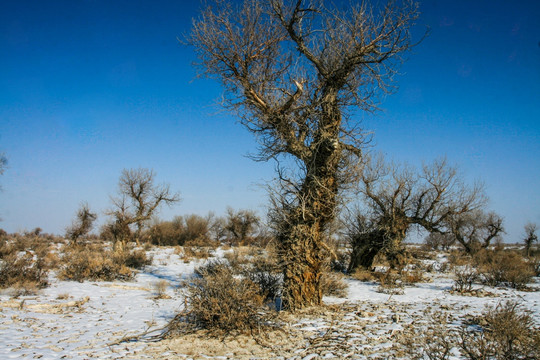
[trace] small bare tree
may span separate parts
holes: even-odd
[[[212,240],[216,242],[218,244],[227,237],[227,222],[225,218],[220,216],[216,217],[217,216],[209,216],[210,226],[210,232]]]
[[[3,174],[6,168],[7,164],[7,159],[4,154],[0,154],[0,175],[4,175]],[[1,192],[2,188],[0,185],[0,190]],[[0,221],[2,220],[0,217]],[[1,228],[0,230],[2,230]]]
[[[71,226],[66,229],[66,237],[74,244],[82,237],[86,236],[92,229],[94,223],[97,218],[97,214],[90,211],[88,203],[83,203],[80,207],[77,212],[76,217]]]
[[[122,245],[128,240],[132,233],[131,226],[136,227],[133,236],[136,242],[139,243],[140,236],[145,224],[149,221],[156,211],[159,206],[164,204],[171,205],[179,201],[181,197],[176,193],[171,193],[169,184],[158,185],[154,184],[155,174],[152,170],[141,168],[136,169],[124,169],[119,180],[118,197],[111,198],[114,208],[107,213],[113,217],[113,221],[109,226],[109,230],[112,234],[117,244]]]
[[[424,164],[421,170],[417,171],[406,165],[401,167],[396,164],[385,162],[382,156],[368,160],[362,172],[359,191],[364,200],[368,215],[355,217],[356,225],[349,237],[353,247],[349,272],[360,266],[370,269],[376,255],[384,255],[394,266],[404,252],[403,241],[413,226],[418,226],[430,232],[441,233],[447,232],[449,221],[471,213],[485,205],[485,198],[481,186],[477,184],[472,187],[467,187],[455,168],[448,165],[446,159],[437,160],[430,164]]]
[[[260,222],[259,218],[252,210],[241,210],[235,211],[231,208],[227,208],[227,221],[225,229],[227,230],[230,239],[229,242],[236,245],[245,245],[249,243],[254,235]]]
[[[538,241],[538,237],[536,233],[537,231],[537,225],[534,223],[530,223],[530,222],[526,224],[524,228],[525,232],[524,242],[525,246],[525,252],[527,257],[530,257],[531,252],[533,244]]]
[[[462,245],[464,249],[467,253],[476,253],[478,250],[489,247],[492,241],[498,238],[504,233],[503,220],[501,217],[493,212],[487,213],[480,209],[478,210],[460,214],[456,214],[448,219],[447,224],[449,232],[454,236],[458,243]]]
[[[192,32],[187,41],[196,48],[202,73],[221,82],[225,90],[224,105],[237,113],[245,127],[255,134],[261,146],[256,161],[283,160],[293,169],[297,164],[299,171],[281,172],[277,195],[274,199],[273,219],[280,222],[274,224],[284,278],[283,300],[286,307],[293,309],[320,304],[322,299],[320,283],[324,260],[324,233],[336,217],[340,192],[352,179],[347,177],[351,165],[360,162],[366,138],[357,121],[350,117],[354,109],[371,112],[377,110],[378,94],[393,91],[392,80],[405,53],[412,47],[410,29],[418,15],[417,5],[410,1],[390,1],[384,6],[370,6],[366,0],[342,9],[321,0],[246,0],[237,8],[230,2],[216,0],[203,11],[200,18],[194,21]]]
[[[0,154],[0,175],[4,175],[3,174],[7,165],[7,159],[4,154]]]
[[[6,168],[8,162],[7,159],[4,154],[0,154],[0,175],[4,175],[3,174]],[[0,185],[0,190],[2,189]]]

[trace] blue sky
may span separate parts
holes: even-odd
[[[102,0],[40,1],[17,0],[0,2],[0,150],[8,157],[9,167],[0,179],[0,227],[10,232],[41,227],[47,232],[62,233],[82,201],[87,201],[103,220],[123,168],[147,167],[155,170],[158,182],[166,182],[182,194],[182,202],[175,207],[162,209],[160,216],[166,219],[181,214],[214,212],[223,213],[227,206],[255,209],[263,215],[267,197],[262,185],[273,177],[274,163],[255,163],[244,156],[256,150],[255,140],[234,118],[214,105],[222,92],[214,81],[195,79],[193,50],[178,43],[177,38],[189,32],[192,17],[197,17],[198,1],[106,1]],[[375,149],[395,160],[417,164],[445,155],[464,172],[468,181],[483,180],[490,200],[489,207],[504,217],[507,230],[506,241],[519,241],[526,221],[540,222],[540,1],[426,0],[421,5],[418,35],[429,25],[431,33],[410,55],[397,80],[400,89],[381,104],[383,110],[374,116],[356,115],[367,129],[374,131]]]

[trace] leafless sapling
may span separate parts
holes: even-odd
[[[171,205],[179,201],[181,197],[176,193],[172,193],[168,184],[157,185],[154,183],[155,177],[155,173],[151,170],[143,168],[135,169],[124,169],[119,180],[118,197],[111,198],[114,208],[107,213],[113,217],[113,221],[109,226],[112,234],[117,245],[123,245],[132,236],[138,244],[141,233],[145,225],[151,218],[154,214],[159,206],[164,204]],[[131,227],[136,227],[133,234]]]
[[[66,229],[66,237],[74,244],[82,237],[86,236],[92,229],[94,223],[97,218],[97,214],[90,211],[89,205],[83,202],[77,212],[76,217],[71,226]]]
[[[246,245],[252,241],[260,221],[259,217],[252,210],[241,210],[235,211],[231,208],[227,208],[227,220],[225,229],[227,230],[229,237],[229,243],[237,245]]]
[[[527,257],[530,257],[533,244],[538,242],[538,237],[536,233],[537,231],[537,225],[534,223],[530,223],[530,222],[526,224],[524,228],[525,232],[525,236],[523,240],[525,245],[525,253]]]

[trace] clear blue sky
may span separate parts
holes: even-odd
[[[162,209],[160,216],[166,219],[178,214],[223,212],[227,206],[255,209],[263,214],[267,195],[260,185],[273,177],[274,164],[254,163],[244,155],[257,149],[254,139],[234,118],[214,105],[222,90],[212,81],[195,79],[193,49],[179,45],[177,38],[189,32],[192,17],[197,17],[198,1],[125,1],[85,0],[51,1],[8,0],[0,3],[0,149],[9,159],[9,167],[0,179],[0,227],[11,233],[40,226],[45,232],[62,233],[82,201],[87,201],[92,209],[99,212],[102,221],[122,168],[146,167],[156,170],[158,182],[166,182],[181,193],[183,201],[172,209]],[[376,148],[396,160],[416,164],[446,155],[452,163],[458,164],[469,180],[484,180],[490,200],[489,208],[504,216],[507,230],[506,241],[519,241],[526,221],[540,222],[540,1],[532,0],[425,0],[421,6],[418,34],[430,25],[432,33],[414,51],[401,69],[398,92],[384,100],[382,112],[374,116],[357,115],[367,128],[374,131]]]

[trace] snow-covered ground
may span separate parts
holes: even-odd
[[[390,295],[378,292],[379,284],[348,279],[348,298],[325,298],[326,307],[303,314],[288,320],[283,331],[276,331],[259,340],[247,337],[234,339],[204,339],[196,335],[156,342],[137,341],[113,344],[125,336],[140,334],[148,328],[160,328],[182,308],[181,282],[192,275],[195,267],[202,264],[203,260],[186,263],[170,248],[155,248],[149,252],[153,257],[153,265],[147,267],[130,282],[76,282],[60,281],[50,276],[51,285],[36,295],[14,298],[7,294],[0,295],[0,359],[80,359],[97,358],[101,359],[178,358],[263,359],[267,358],[298,359],[339,358],[363,359],[408,358],[398,350],[395,343],[398,336],[416,323],[429,322],[429,313],[440,312],[447,315],[450,323],[458,324],[464,316],[480,314],[487,305],[495,305],[505,300],[518,300],[531,311],[536,321],[540,323],[540,292],[525,292],[507,288],[484,288],[493,295],[479,297],[453,294],[449,291],[453,283],[450,275],[433,272],[431,281],[405,287],[403,294]],[[166,293],[170,298],[157,298],[155,284],[162,279],[170,283]],[[534,287],[540,288],[537,278]]]

